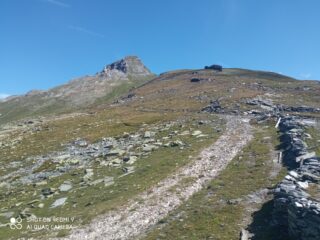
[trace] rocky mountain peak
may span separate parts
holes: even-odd
[[[137,56],[126,56],[126,57],[120,60],[105,66],[102,72],[100,73],[105,74],[110,74],[110,72],[114,72],[115,71],[120,72],[127,75],[152,75],[151,71],[147,68]]]

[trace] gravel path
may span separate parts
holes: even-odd
[[[189,164],[182,168],[178,169],[176,173],[160,182],[150,190],[142,193],[138,196],[139,202],[132,200],[125,206],[121,207],[116,211],[110,212],[103,216],[96,218],[93,222],[83,229],[77,229],[72,232],[70,236],[63,239],[89,239],[122,240],[135,238],[162,219],[171,211],[179,206],[195,193],[202,189],[205,184],[218,175],[219,172],[224,169],[227,165],[252,138],[252,134],[248,119],[242,119],[238,117],[227,117],[227,124],[225,133],[212,145],[202,151],[199,157]]]

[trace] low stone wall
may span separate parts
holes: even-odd
[[[285,149],[283,153],[283,160],[286,165],[290,169],[289,173],[281,183],[279,183],[274,192],[274,204],[273,217],[274,223],[282,226],[289,231],[288,232],[292,239],[303,240],[320,240],[320,205],[319,200],[312,198],[308,192],[310,184],[320,184],[320,158],[316,156],[314,152],[308,151],[307,145],[304,141],[304,138],[309,136],[305,132],[304,124],[298,118],[290,117],[284,117],[280,122],[279,126],[280,130],[283,134],[281,138],[282,144],[282,148]]]

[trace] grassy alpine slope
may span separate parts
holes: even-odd
[[[61,116],[48,108],[46,113],[51,113],[42,117],[29,115],[27,120],[31,119],[33,123],[25,123],[25,116],[22,109],[14,114],[22,120],[1,125],[0,140],[1,159],[0,176],[0,233],[1,239],[15,239],[19,237],[36,237],[43,239],[53,236],[67,236],[70,230],[60,229],[53,231],[42,229],[33,231],[26,229],[26,218],[31,216],[42,217],[58,216],[63,217],[75,217],[76,226],[83,226],[98,216],[123,205],[188,163],[199,154],[201,150],[214,143],[217,138],[224,134],[225,123],[220,114],[209,114],[200,111],[211,102],[218,99],[225,113],[237,115],[258,107],[246,104],[246,100],[261,96],[265,96],[277,104],[296,106],[304,105],[318,107],[320,86],[317,82],[297,81],[291,78],[266,72],[251,71],[239,69],[227,69],[220,73],[209,70],[184,70],[165,73],[146,83],[142,81],[137,84],[142,86],[130,89],[135,85],[126,85],[118,88],[104,98],[96,101],[90,108],[82,108],[79,115],[73,108],[67,115]],[[231,163],[216,179],[148,232],[144,237],[148,239],[162,238],[167,239],[205,239],[211,236],[215,239],[236,239],[247,215],[246,196],[261,189],[273,187],[279,178],[269,178],[272,168],[270,155],[277,143],[277,135],[272,125],[256,124],[254,139]],[[24,217],[22,231],[12,230],[8,227],[9,218],[20,216]],[[239,199],[243,199],[235,204],[228,204],[229,200]],[[200,82],[191,82],[191,78],[199,78]],[[15,106],[9,106],[7,110],[0,108],[0,112],[7,111]],[[311,113],[316,117],[320,116],[316,113]],[[278,176],[282,176],[282,170]]]

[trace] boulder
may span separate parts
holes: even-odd
[[[203,108],[201,111],[207,112],[210,113],[223,113],[224,111],[219,101],[220,100],[215,100],[210,102],[210,106],[209,104],[208,106]]]
[[[70,190],[71,188],[72,190],[72,186],[71,182],[67,181],[65,181],[61,186],[60,184],[59,191],[62,192],[66,192]]]
[[[67,199],[67,197],[62,197],[64,198],[60,198],[54,201],[54,202],[50,207],[50,208],[54,208],[64,205]]]
[[[43,196],[47,197],[55,193],[56,189],[54,188],[45,188],[41,190],[41,192]]]
[[[196,131],[193,131],[191,135],[193,136],[197,136],[203,133],[199,130],[194,130]]]

